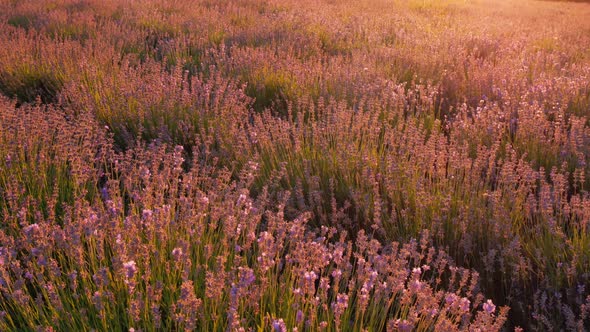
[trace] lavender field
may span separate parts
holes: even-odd
[[[515,0],[0,0],[0,331],[590,331],[590,2]]]

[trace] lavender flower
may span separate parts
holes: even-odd
[[[397,323],[397,327],[398,331],[403,332],[408,332],[412,331],[413,327],[413,324],[412,324],[408,321],[404,319],[405,320],[398,320]]]
[[[275,332],[287,332],[286,324],[285,323],[281,317],[280,319],[274,320],[273,319],[272,326]]]
[[[125,271],[125,275],[127,279],[132,279],[137,271],[137,269],[135,261],[132,260],[124,263],[123,262],[123,266]]]
[[[182,258],[183,254],[183,252],[182,248],[177,248],[179,247],[172,249],[172,257],[177,261],[178,261]]]
[[[297,324],[301,324],[304,321],[305,317],[305,316],[301,310],[297,310],[297,311],[295,319]]]
[[[483,310],[489,314],[495,313],[496,307],[493,303],[492,300],[488,299],[483,305]]]
[[[255,282],[256,278],[256,277],[253,270],[249,268],[241,267],[238,268],[239,287],[243,289],[245,289]]]
[[[37,232],[41,231],[40,230],[40,228],[38,224],[34,223],[23,228],[23,233],[27,235],[27,236],[31,236]]]
[[[464,312],[468,312],[470,309],[470,304],[471,304],[470,300],[464,297],[460,299],[460,309]]]

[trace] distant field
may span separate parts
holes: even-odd
[[[0,0],[0,331],[523,331],[590,331],[590,3],[522,0],[54,0]]]

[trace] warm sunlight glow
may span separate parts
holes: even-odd
[[[295,331],[590,331],[590,1],[497,0],[0,0],[0,331]]]

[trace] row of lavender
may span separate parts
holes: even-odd
[[[303,213],[288,221],[284,215],[290,193],[278,192],[274,198],[267,188],[277,184],[270,180],[256,199],[249,196],[249,190],[258,174],[255,163],[249,163],[236,179],[213,161],[194,164],[189,170],[183,170],[183,149],[179,146],[168,152],[165,146],[136,147],[122,154],[115,154],[102,128],[87,114],[71,120],[59,109],[39,107],[15,108],[3,101],[1,114],[3,167],[3,220],[0,252],[1,328],[6,331],[32,329],[66,331],[88,330],[241,330],[254,327],[277,330],[356,329],[360,328],[409,330],[473,328],[496,330],[504,323],[507,307],[497,311],[494,304],[478,292],[478,273],[454,265],[446,253],[433,247],[428,231],[423,233],[420,241],[382,244],[360,230],[354,242],[334,227],[309,227],[311,213]]]

